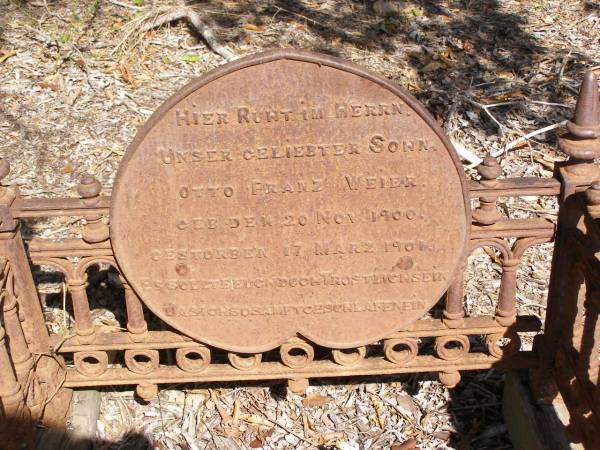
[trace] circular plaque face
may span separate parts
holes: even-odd
[[[470,221],[462,169],[448,140],[417,101],[387,81],[341,60],[305,52],[280,50],[240,60],[227,65],[186,86],[155,113],[130,146],[122,163],[111,200],[111,239],[120,269],[141,299],[158,316],[180,332],[207,344],[237,352],[257,352],[272,349],[298,333],[317,344],[335,348],[347,348],[371,343],[409,325],[429,310],[445,292],[465,251]]]

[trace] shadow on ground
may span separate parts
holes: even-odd
[[[306,29],[316,39],[307,46],[311,49],[336,56],[345,56],[345,46],[350,46],[366,54],[370,52],[396,59],[400,56],[399,64],[406,64],[419,73],[415,85],[407,86],[412,94],[425,104],[433,115],[442,120],[460,106],[467,110],[477,110],[477,103],[489,103],[527,97],[543,96],[546,101],[561,103],[568,97],[576,94],[576,89],[561,79],[566,71],[583,72],[584,68],[597,63],[569,48],[547,48],[528,28],[528,11],[523,9],[524,16],[510,11],[497,0],[478,0],[390,2],[347,2],[338,9],[314,7],[327,2],[302,2],[290,0],[276,0],[271,2],[249,1],[227,6],[220,2],[210,2],[211,8],[206,2],[190,1],[205,13],[228,42],[242,41],[250,34],[241,22],[245,21],[259,27],[274,23],[284,24],[290,31],[296,28]],[[490,135],[501,131],[497,123],[480,110],[482,124]],[[287,46],[299,46],[288,33],[283,33],[276,45]],[[517,105],[508,105],[494,110],[499,121],[503,123],[504,113]],[[553,68],[549,73],[540,73],[540,63]],[[544,122],[544,118],[529,113],[531,119]],[[544,7],[541,2],[530,6],[535,9]],[[380,3],[391,5],[381,10]],[[403,84],[404,80],[393,80]]]
[[[23,420],[1,420],[0,425],[0,449],[5,450],[93,450],[107,450],[111,449],[128,450],[153,450],[155,447],[149,438],[140,433],[134,432],[127,433],[117,441],[109,441],[97,439],[92,440],[78,437],[68,430],[60,428],[44,429],[29,421]]]
[[[243,20],[259,27],[276,21],[289,29],[304,27],[317,39],[310,49],[345,58],[344,46],[348,45],[367,54],[376,52],[384,57],[402,56],[408,65],[418,73],[417,84],[408,88],[441,121],[454,109],[477,110],[477,103],[494,102],[544,95],[544,99],[561,103],[574,94],[572,85],[564,81],[563,74],[584,72],[582,68],[599,63],[566,48],[552,49],[541,43],[535,35],[527,30],[528,16],[508,12],[499,0],[429,1],[403,2],[404,8],[375,13],[373,2],[361,1],[344,2],[352,7],[339,10],[312,8],[305,2],[286,0],[237,2],[203,1],[191,2],[200,8],[225,44],[244,40],[249,33],[241,25]],[[500,435],[505,449],[510,447],[504,428],[491,429],[489,424],[497,424],[501,409],[502,376],[493,370],[486,372],[464,373],[462,382],[452,393],[450,409],[457,431],[453,441],[457,448],[490,448],[489,441],[497,443]],[[0,449],[33,448],[37,426],[30,423],[3,422],[0,426]],[[94,444],[96,449],[150,449],[154,444],[143,434],[130,433],[117,442],[100,441]],[[498,125],[480,111],[481,122],[490,135],[499,132]],[[420,381],[432,379],[422,374],[405,378],[413,393],[417,393]],[[548,119],[533,112],[522,111],[526,118],[542,122]],[[502,122],[505,114],[514,104],[495,110],[496,117]],[[540,74],[538,67],[542,62],[555,68],[550,73]],[[292,35],[277,43],[287,46],[297,45]],[[587,1],[581,3],[591,11],[598,9],[598,2]],[[70,436],[67,430],[54,430],[52,434]],[[5,119],[19,127],[19,123],[10,116]],[[90,441],[80,440],[76,444],[85,446]],[[425,14],[427,21],[417,20]],[[36,14],[44,14],[43,9],[38,9]]]

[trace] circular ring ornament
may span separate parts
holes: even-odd
[[[383,347],[385,356],[389,361],[398,365],[406,364],[414,360],[418,354],[418,342],[416,338],[391,338],[384,341]]]
[[[512,355],[518,352],[521,347],[521,338],[516,332],[510,331],[502,333],[498,333],[487,335],[485,341],[488,352],[490,355],[496,358],[500,358]],[[501,343],[501,341],[505,341],[509,341]]]
[[[125,365],[133,372],[140,374],[149,374],[159,367],[159,354],[158,350],[126,350],[124,356]]]
[[[306,342],[300,339],[293,339],[293,340],[284,344],[280,348],[280,356],[283,364],[293,369],[300,369],[309,365],[314,359],[314,350],[312,346]]]
[[[74,353],[74,364],[77,371],[81,374],[89,377],[102,375],[107,370],[108,366],[108,357],[106,352],[100,351],[85,351],[83,352],[78,352]]]
[[[211,354],[210,349],[205,346],[195,346],[197,347],[179,348],[176,352],[176,362],[178,367],[187,372],[196,373],[203,371],[207,368],[211,361]]]
[[[255,354],[244,354],[228,353],[228,359],[231,365],[235,368],[239,370],[250,370],[254,369],[258,367],[262,360],[262,354],[259,353]]]
[[[348,349],[336,349],[332,350],[332,357],[335,362],[340,365],[345,366],[354,366],[360,363],[364,358],[366,354],[366,347],[364,346]]]
[[[449,361],[454,361],[459,359],[468,353],[470,349],[470,342],[468,336],[462,335],[454,335],[452,336],[442,336],[435,339],[434,349],[439,358]]]

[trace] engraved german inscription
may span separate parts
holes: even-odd
[[[319,345],[335,348],[355,347],[377,341],[416,321],[443,296],[465,251],[470,223],[463,170],[450,143],[427,112],[409,95],[386,80],[338,59],[306,52],[281,50],[235,61],[191,83],[164,104],[137,135],[120,168],[111,199],[110,222],[113,250],[125,277],[147,307],[174,328],[202,343],[236,352],[255,353],[273,349],[297,334]]]
[[[253,195],[280,194],[292,193],[319,192],[323,190],[324,179],[320,178],[313,178],[293,181],[286,180],[278,181],[256,180],[252,180],[250,190]]]

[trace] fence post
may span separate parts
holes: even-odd
[[[13,328],[17,337],[20,331],[25,341],[18,343],[19,351],[25,354],[9,354],[14,348],[15,341],[8,348],[8,356],[11,363],[11,371],[17,365],[19,369],[19,379],[27,380],[27,384],[21,387],[23,398],[32,413],[32,420],[42,419],[47,425],[62,425],[70,407],[71,389],[62,388],[65,375],[64,364],[60,358],[51,354],[49,344],[49,335],[47,330],[41,305],[33,279],[21,234],[19,221],[14,218],[12,211],[19,198],[18,190],[3,185],[1,181],[9,174],[10,167],[7,161],[0,159],[0,257],[4,258],[10,267],[11,291],[7,293],[11,301],[3,309],[5,325]],[[32,365],[24,364],[24,357],[31,353],[34,361]],[[16,310],[20,311],[18,315],[12,314]],[[21,373],[25,367],[28,373]],[[17,301],[13,308],[13,298]]]
[[[29,410],[25,402],[22,387],[17,378],[13,363],[9,354],[5,330],[0,321],[0,405],[2,406],[3,420],[18,419],[29,419]],[[6,263],[6,259],[0,259],[0,275],[5,274]],[[0,307],[4,305],[5,292],[3,288],[0,292]]]
[[[600,326],[598,322],[598,299],[600,291],[600,223],[596,219],[600,218],[600,169],[593,161],[600,156],[600,101],[596,76],[589,71],[584,77],[577,103],[574,119],[567,124],[568,134],[559,139],[559,148],[570,156],[567,162],[557,167],[557,175],[562,184],[561,206],[559,212],[551,275],[544,335],[536,342],[542,359],[540,367],[533,375],[533,387],[539,397],[550,401],[560,392],[570,413],[571,419],[568,431],[575,442],[583,442],[586,448],[600,448],[600,438],[596,435],[600,426],[600,410],[597,374]]]

